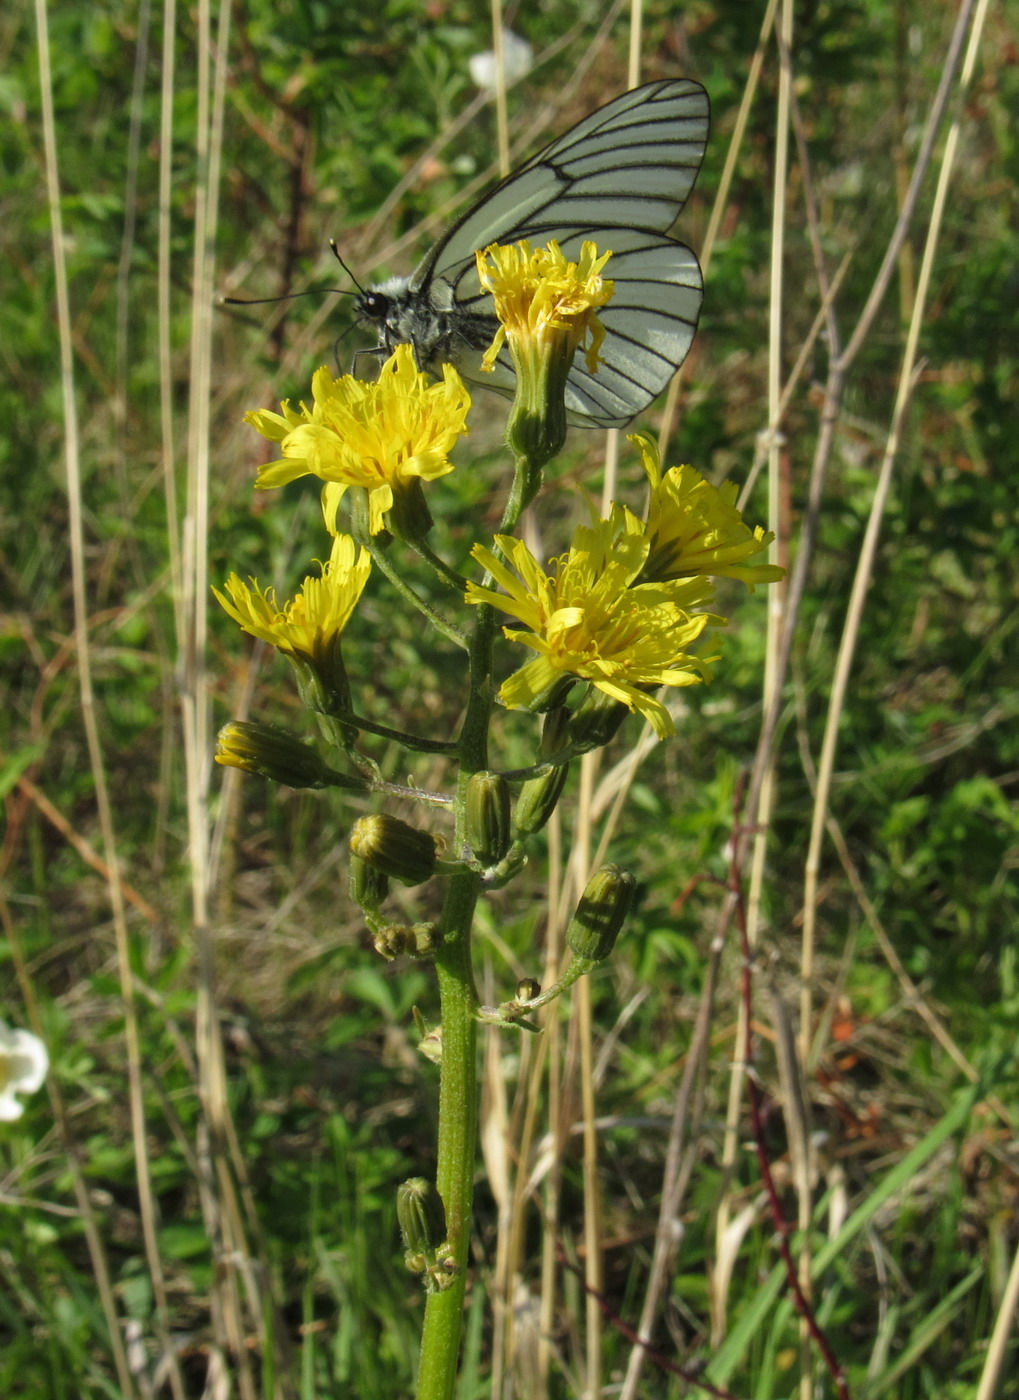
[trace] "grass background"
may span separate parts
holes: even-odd
[[[626,9],[555,1],[506,11],[539,60],[506,100],[515,159],[627,86],[629,49],[640,55],[639,78],[695,76],[713,100],[712,144],[678,232],[710,262],[702,327],[676,396],[646,424],[669,433],[668,460],[755,484],[747,515],[774,523],[794,575],[781,612],[738,594],[714,685],[686,693],[678,740],[646,748],[631,721],[597,768],[571,780],[560,830],[480,919],[479,962],[493,1001],[547,964],[575,871],[604,834],[644,887],[636,921],[590,989],[591,1020],[566,1008],[538,1042],[503,1033],[487,1043],[475,1256],[460,1396],[698,1393],[627,1339],[646,1310],[660,1355],[743,1398],[837,1393],[788,1303],[747,1116],[740,1033],[742,960],[723,881],[741,774],[767,775],[745,881],[755,953],[753,1031],[765,1145],[804,1269],[813,1257],[815,1307],[854,1396],[957,1398],[1016,1394],[1009,1329],[1017,1285],[1015,1043],[1017,1015],[1016,442],[1019,50],[1004,7],[846,0],[777,9],[783,48],[764,5],[727,0]],[[489,12],[455,0],[362,7],[251,1],[226,9],[121,4],[13,6],[0,22],[2,411],[3,951],[0,1014],[45,1036],[53,1061],[50,1089],[0,1134],[0,1393],[10,1397],[395,1397],[411,1391],[421,1302],[396,1240],[395,1186],[431,1173],[436,1071],[418,1052],[411,1007],[435,1015],[428,970],[379,962],[344,891],[349,803],[208,773],[214,729],[239,714],[304,726],[287,673],[208,606],[208,586],[233,569],[291,590],[322,545],[311,490],[251,498],[259,450],[242,412],[302,393],[348,324],[343,300],[325,294],[272,307],[222,309],[215,300],[345,285],[326,247],[333,236],[361,280],[406,269],[460,203],[497,174],[495,110],[471,87],[466,59],[492,42]],[[360,707],[372,717],[446,738],[460,709],[447,654],[375,592],[345,651]],[[436,502],[436,547],[456,561],[497,517],[503,402],[479,395],[468,452]],[[550,553],[604,477],[605,439],[577,434],[538,505]],[[928,136],[934,144],[885,293],[854,343]],[[593,1308],[556,1249],[600,1272],[610,1317]],[[529,720],[508,715],[498,735],[507,767],[525,759]],[[948,57],[955,29],[980,47],[965,92]],[[638,506],[640,472],[624,446],[619,491]],[[407,758],[379,751],[387,775],[406,778]],[[427,887],[404,904],[409,917],[430,913]],[[945,120],[928,120],[947,69]],[[442,769],[425,762],[415,780],[439,787]]]

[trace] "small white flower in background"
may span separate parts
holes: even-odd
[[[22,1115],[24,1107],[15,1095],[33,1093],[43,1084],[49,1065],[49,1056],[45,1045],[39,1038],[26,1030],[9,1028],[5,1022],[0,1021],[0,1122],[13,1121]]]
[[[531,43],[505,28],[502,33],[503,63],[506,84],[510,84],[528,73],[533,65],[533,49]],[[496,88],[496,65],[494,52],[486,51],[473,55],[469,60],[469,69],[472,80],[479,89],[493,93]]]

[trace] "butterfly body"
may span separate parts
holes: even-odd
[[[473,380],[479,372],[481,355],[492,343],[499,325],[496,316],[457,305],[451,285],[443,279],[435,279],[430,285],[427,294],[413,287],[411,278],[395,277],[358,295],[354,302],[357,320],[376,329],[380,351],[389,354],[400,343],[410,343],[420,369],[440,376],[442,363],[452,363]]]
[[[455,222],[409,278],[394,278],[362,292],[355,301],[357,319],[375,329],[381,354],[401,343],[411,343],[420,368],[437,373],[443,362],[453,363],[467,379],[503,393],[512,393],[515,375],[505,346],[490,373],[480,371],[480,359],[498,329],[491,298],[479,285],[474,250],[527,238],[536,248],[554,239],[568,258],[576,259],[585,240],[614,253],[605,273],[615,284],[615,297],[599,314],[606,333],[599,370],[592,375],[579,355],[571,370],[565,402],[571,422],[588,427],[624,426],[660,393],[690,349],[703,297],[700,269],[693,251],[667,235],[695,182],[708,136],[709,106],[704,88],[689,79],[659,81],[623,94],[578,123],[513,172]]]

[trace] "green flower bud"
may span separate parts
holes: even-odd
[[[432,922],[423,922],[412,925],[387,925],[376,932],[373,939],[375,950],[390,961],[399,956],[407,956],[424,959],[433,956],[441,942],[438,926]]]
[[[571,718],[569,732],[576,752],[585,752],[604,746],[612,740],[629,712],[627,705],[613,699],[592,685]]]
[[[443,1203],[437,1191],[426,1179],[418,1177],[407,1180],[397,1189],[397,1217],[405,1249],[405,1261],[412,1272],[423,1272],[435,1262],[436,1253],[446,1240],[446,1227]]]
[[[437,855],[437,841],[430,833],[412,827],[399,819],[384,814],[359,818],[351,831],[349,842],[351,852],[385,874],[407,885],[416,885],[428,879],[434,872]]]
[[[294,788],[320,788],[332,785],[363,789],[365,784],[336,773],[325,764],[315,749],[289,732],[263,723],[236,721],[226,724],[218,735],[215,762],[225,766],[231,766],[266,777]]]
[[[365,910],[376,911],[389,894],[389,877],[352,852],[350,856],[349,871],[349,890],[352,901]]]
[[[540,995],[541,989],[540,983],[534,977],[524,977],[518,983],[516,990],[516,999],[520,1004],[532,1001]]]
[[[631,873],[612,863],[597,871],[588,882],[567,931],[567,942],[576,957],[592,964],[600,962],[609,956],[632,905],[637,883]]]
[[[526,837],[534,834],[542,829],[550,818],[560,798],[569,773],[569,765],[565,763],[547,770],[544,774],[528,779],[522,784],[514,811],[513,823],[516,835]]]
[[[477,861],[487,868],[496,864],[506,853],[510,844],[510,792],[506,781],[500,774],[484,771],[471,774],[466,787],[466,830],[467,840]]]

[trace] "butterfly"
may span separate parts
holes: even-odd
[[[390,353],[400,342],[412,345],[420,369],[438,373],[442,362],[453,363],[467,380],[512,395],[515,376],[507,350],[501,351],[492,373],[480,371],[480,359],[498,330],[491,297],[479,285],[474,250],[524,239],[538,246],[555,239],[568,259],[576,260],[586,239],[615,254],[605,270],[616,286],[613,300],[598,313],[606,332],[597,373],[592,375],[579,355],[570,373],[565,402],[570,422],[587,427],[624,427],[662,391],[691,348],[704,291],[695,253],[666,234],[682,209],[699,171],[708,135],[709,103],[705,89],[690,79],[658,81],[629,91],[589,115],[514,171],[459,218],[412,273],[359,291],[354,303],[357,321],[376,329],[380,353]]]

